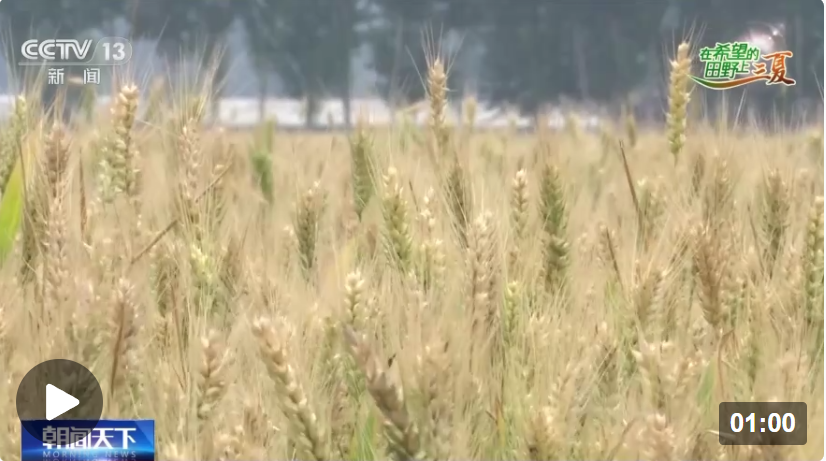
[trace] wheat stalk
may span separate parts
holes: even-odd
[[[119,411],[115,397],[121,389],[133,364],[131,354],[134,349],[137,333],[136,317],[137,313],[137,307],[134,298],[134,288],[131,282],[125,278],[120,278],[115,288],[114,307],[114,315],[111,319],[111,337],[112,348],[109,378],[108,408],[113,412]]]

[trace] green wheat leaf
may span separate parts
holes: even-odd
[[[22,220],[24,203],[24,185],[21,159],[19,157],[15,164],[4,192],[0,201],[0,264],[1,266],[12,250],[20,224]]]

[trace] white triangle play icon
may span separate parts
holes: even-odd
[[[47,384],[46,389],[46,419],[50,421],[56,418],[79,405],[79,400],[69,394],[50,384]]]

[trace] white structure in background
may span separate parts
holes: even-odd
[[[259,100],[255,98],[231,97],[222,99],[218,105],[218,124],[230,128],[241,128],[254,127],[262,122]],[[264,120],[275,120],[279,128],[298,130],[305,128],[304,102],[296,99],[269,98],[264,103]],[[529,130],[533,125],[533,118],[501,107],[490,106],[480,101],[477,108],[476,127],[480,129],[499,129],[511,126],[521,130]],[[351,120],[354,124],[361,115],[371,126],[388,126],[394,123],[394,113],[383,100],[376,98],[371,99],[354,99],[351,103]],[[344,106],[341,100],[337,99],[321,100],[319,109],[314,119],[316,127],[324,129],[341,129],[345,128]],[[401,122],[404,116],[410,123],[426,127],[429,115],[429,109],[426,104],[419,104],[403,111],[398,111],[396,121]],[[596,128],[600,122],[600,118],[593,114],[574,112],[582,127],[587,129]],[[549,127],[559,129],[564,128],[566,117],[562,110],[555,109],[548,114]],[[0,118],[4,119],[10,115],[13,107],[14,97],[9,95],[0,95]],[[457,123],[460,119],[460,111],[455,107],[449,105],[447,117],[449,123]],[[103,112],[107,109],[111,98],[107,96],[98,98],[98,104]]]

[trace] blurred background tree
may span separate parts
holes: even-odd
[[[797,80],[797,86],[785,89],[748,87],[749,101],[763,111],[789,116],[801,101],[822,102],[823,60],[823,4],[808,0],[660,0],[577,0],[104,0],[8,0],[0,3],[0,14],[6,21],[4,44],[8,63],[16,63],[21,42],[28,38],[78,36],[116,21],[127,24],[129,38],[156,40],[158,54],[173,68],[188,60],[197,70],[218,63],[211,82],[219,91],[231,57],[225,44],[238,31],[244,37],[242,49],[231,49],[246,56],[259,83],[257,92],[262,98],[273,90],[268,84],[275,75],[283,95],[306,100],[306,121],[312,123],[320,98],[340,97],[348,108],[354,86],[369,75],[353,68],[354,56],[367,50],[374,93],[399,106],[416,102],[425,97],[426,49],[433,51],[441,38],[460,48],[443,47],[451,65],[450,96],[458,99],[466,89],[476,92],[480,99],[513,105],[529,113],[561,98],[615,105],[626,100],[633,105],[658,107],[664,102],[662,88],[666,79],[667,59],[681,39],[690,35],[698,47],[737,39],[751,30],[783,32],[776,40],[796,54],[789,61],[789,75]],[[729,100],[739,100],[739,92],[726,93]],[[704,93],[703,97],[713,104],[716,96]]]

